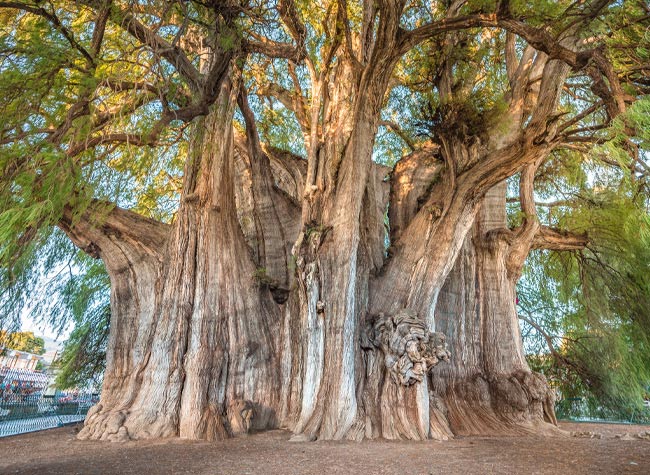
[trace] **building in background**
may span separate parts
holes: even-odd
[[[21,369],[34,371],[42,368],[46,357],[23,351],[16,350],[5,348],[7,349],[0,349],[0,368]],[[41,364],[39,367],[39,361]]]

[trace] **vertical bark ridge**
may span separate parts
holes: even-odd
[[[505,267],[510,253],[510,245],[498,232],[508,228],[505,207],[506,183],[502,182],[489,191],[483,201],[476,225],[478,249],[479,285],[481,313],[484,317],[483,330],[484,367],[489,374],[504,373],[528,369],[524,354],[516,309],[516,294],[515,290],[516,280],[511,279]]]
[[[428,382],[425,378],[422,382],[406,387],[396,382],[387,372],[384,355],[371,345],[362,344],[363,350],[363,373],[362,411],[360,415],[364,418],[364,430],[359,436],[395,439],[421,440],[430,438],[445,439],[452,435],[446,424],[444,416],[437,408],[435,402],[430,401]],[[397,163],[391,175],[389,217],[390,223],[391,249],[388,250],[389,256],[396,251],[394,245],[433,190],[441,170],[441,163],[436,157],[437,147],[427,147],[405,157]],[[395,307],[374,306],[369,313],[370,318],[380,312],[391,314],[400,308],[398,303]],[[392,298],[399,299],[400,295],[392,292],[386,298],[388,302]],[[370,319],[363,324],[365,328],[372,324]],[[375,272],[381,274],[382,270],[380,266]],[[407,278],[412,269],[406,269]],[[384,234],[376,231],[378,235]]]
[[[309,163],[303,205],[303,229],[293,249],[296,255],[298,291],[295,296],[301,317],[292,319],[292,331],[305,335],[306,347],[294,350],[303,356],[293,359],[293,384],[303,387],[292,392],[304,401],[291,403],[292,410],[301,414],[289,416],[289,427],[309,438],[339,439],[345,437],[357,418],[357,404],[355,363],[358,358],[358,339],[360,318],[365,312],[365,299],[357,299],[367,285],[368,271],[362,267],[367,261],[360,257],[360,234],[362,207],[371,165],[372,150],[381,100],[386,84],[380,84],[381,89],[359,90],[359,78],[349,61],[341,61],[332,77],[328,110],[324,114],[328,120],[328,128],[323,133],[323,141]],[[318,391],[308,389],[299,381],[298,374],[303,374]]]
[[[324,57],[318,75],[311,64],[312,96],[310,130],[303,133],[309,140],[307,147],[309,154],[307,175],[302,205],[302,229],[294,248],[297,265],[297,288],[291,308],[298,309],[298,314],[287,317],[289,341],[300,343],[294,350],[285,377],[292,382],[286,413],[288,426],[302,438],[340,439],[361,433],[360,395],[357,391],[361,376],[356,366],[361,360],[359,344],[360,326],[367,312],[370,269],[381,261],[379,246],[361,244],[362,227],[366,225],[375,229],[382,218],[376,217],[376,210],[363,214],[364,199],[371,174],[373,145],[383,99],[391,73],[399,57],[391,53],[400,37],[399,19],[405,2],[381,2],[371,11],[365,10],[364,21],[379,22],[362,38],[351,34],[345,4],[336,5],[336,34]],[[317,389],[313,391],[301,382],[302,377]]]

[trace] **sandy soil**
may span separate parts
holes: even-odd
[[[79,441],[75,439],[76,427],[68,427],[0,439],[0,474],[79,475],[135,474],[139,475],[222,474],[288,475],[331,474],[467,475],[480,474],[650,474],[650,440],[614,438],[616,434],[635,433],[650,430],[648,426],[561,423],[561,428],[568,431],[601,434],[602,438],[574,437],[528,437],[460,438],[446,442],[393,442],[387,441],[290,443],[288,432],[273,431],[220,442],[190,442],[176,439],[156,442],[142,441],[118,443]]]

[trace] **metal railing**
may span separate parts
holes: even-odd
[[[561,399],[557,401],[555,407],[556,415],[558,419],[580,422],[605,422],[631,424],[650,424],[650,407],[644,406],[637,409],[615,411],[610,408],[604,408],[585,398],[577,397]]]
[[[65,424],[83,421],[88,410],[99,399],[97,394],[77,390],[64,392],[52,390],[47,387],[51,388],[52,376],[32,371],[6,368],[0,368],[0,437],[63,426]]]

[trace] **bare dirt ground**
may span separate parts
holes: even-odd
[[[75,439],[77,427],[68,427],[0,439],[0,474],[79,475],[135,474],[140,475],[222,474],[289,475],[353,474],[446,475],[498,474],[650,474],[650,440],[614,438],[618,434],[634,434],[650,430],[649,426],[561,423],[560,427],[567,431],[584,433],[582,437],[483,437],[461,438],[446,442],[395,442],[387,441],[290,443],[288,432],[273,431],[220,442],[193,442],[174,439],[156,442],[142,441],[119,443],[80,441]],[[590,433],[600,433],[602,438],[588,438]]]

